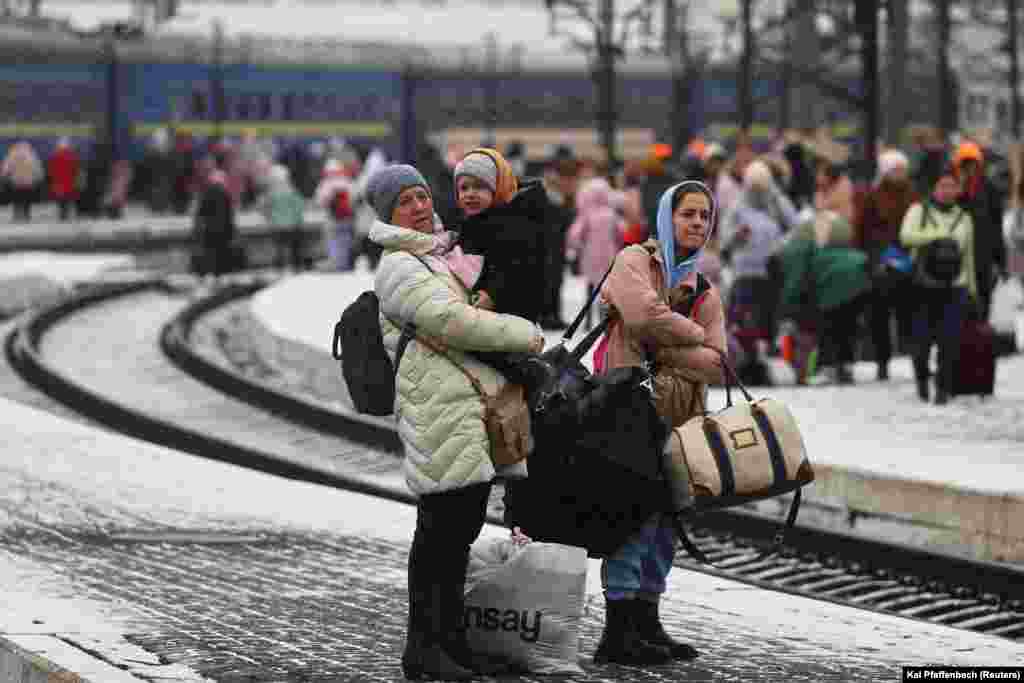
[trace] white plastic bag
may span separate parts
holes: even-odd
[[[586,549],[559,544],[532,542],[518,546],[509,539],[480,539],[471,548],[466,579],[466,611],[467,641],[472,651],[501,657],[531,672],[546,674],[579,674],[578,650],[588,562]]]
[[[1007,334],[1014,334],[1017,321],[1024,313],[1024,289],[1018,277],[1010,277],[997,284],[992,293],[989,319],[989,323],[996,332]]]
[[[1021,352],[1024,352],[1024,313],[1022,313],[1017,316],[1015,323],[1015,335],[1016,349]]]

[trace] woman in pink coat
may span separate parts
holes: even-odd
[[[588,283],[588,300],[616,255],[622,249],[626,223],[612,204],[615,193],[607,180],[601,177],[595,177],[584,182],[577,192],[577,216],[567,235],[568,248],[576,253],[582,274]],[[587,310],[586,327],[590,327],[590,309]]]
[[[707,385],[722,381],[721,355],[726,345],[723,305],[714,285],[699,294],[697,265],[715,224],[715,201],[711,189],[698,181],[686,181],[667,189],[660,198],[657,215],[657,239],[628,247],[619,254],[601,294],[610,309],[613,322],[609,329],[605,365],[608,369],[639,365],[649,358],[655,361],[654,396],[660,417],[674,428],[704,410]],[[693,647],[670,638],[661,625],[658,607],[673,560],[675,533],[669,518],[657,513],[613,555],[604,561],[601,574],[606,600],[606,624],[594,661],[636,666],[662,663],[671,659],[690,660],[698,655]]]

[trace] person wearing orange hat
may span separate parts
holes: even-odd
[[[994,188],[985,173],[985,157],[981,146],[972,141],[965,141],[958,146],[952,160],[952,170],[960,188],[957,203],[971,216],[974,228],[974,265],[976,270],[978,315],[982,320],[988,320],[992,293],[998,279],[1004,277],[1007,270],[1007,252],[1001,229],[1001,203]]]
[[[672,149],[668,144],[656,143],[649,147],[647,157],[643,163],[644,170],[646,174],[640,188],[641,204],[646,221],[647,234],[653,232],[657,223],[657,216],[660,199],[665,190],[681,182],[682,178],[677,175],[669,165],[672,155]]]

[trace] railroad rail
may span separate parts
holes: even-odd
[[[1024,640],[1024,571],[1015,567],[868,539],[860,536],[803,526],[791,530],[781,551],[770,557],[761,557],[783,525],[781,520],[739,508],[707,514],[691,523],[692,536],[714,565],[701,565],[680,556],[678,566],[779,591],[1015,640]],[[414,498],[404,491],[343,473],[329,473],[282,461],[279,456],[162,420],[89,389],[68,378],[44,358],[40,343],[46,333],[75,312],[103,302],[151,290],[173,293],[175,289],[162,279],[94,287],[71,299],[28,316],[9,336],[5,344],[8,359],[22,376],[55,399],[118,430],[188,452],[287,476],[412,503]],[[240,366],[214,362],[193,348],[192,335],[196,322],[217,309],[252,295],[268,282],[258,280],[228,285],[192,302],[165,323],[158,337],[161,350],[179,370],[258,410],[269,412],[314,432],[329,434],[366,445],[378,458],[395,458],[400,451],[393,427],[385,421],[327,407],[274,386],[274,382],[247,376]],[[491,521],[501,524],[500,515],[491,507]]]

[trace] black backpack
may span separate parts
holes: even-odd
[[[395,395],[395,379],[402,356],[409,341],[415,336],[416,328],[412,323],[403,324],[393,365],[385,349],[380,324],[380,303],[375,291],[365,291],[351,304],[345,308],[334,328],[332,343],[332,356],[341,363],[342,372],[354,407],[360,413],[381,416],[391,415],[394,409]],[[430,270],[426,263],[417,256],[418,260]]]
[[[959,275],[962,264],[962,256],[959,243],[951,236],[965,213],[962,209],[958,209],[958,214],[949,230],[950,236],[936,239],[922,246],[918,254],[917,277],[919,284],[930,287],[941,286],[949,287]],[[922,226],[929,220],[929,204],[926,202],[923,208],[922,217]]]

